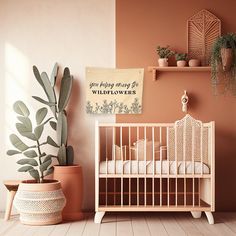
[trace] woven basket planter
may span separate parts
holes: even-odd
[[[27,181],[20,184],[18,190],[14,199],[14,205],[20,214],[20,219],[21,223],[31,225],[47,225],[60,223],[62,220],[62,215],[61,213],[64,207],[66,202],[65,197],[62,191],[60,181],[52,181],[44,183],[35,183]]]

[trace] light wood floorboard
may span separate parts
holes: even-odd
[[[3,221],[3,214],[0,213],[0,236],[150,236],[180,236],[184,235],[193,236],[198,236],[202,235],[207,236],[236,236],[236,212],[214,213],[215,223],[214,225],[209,225],[204,213],[200,219],[193,219],[190,213],[156,212],[158,213],[139,213],[126,212],[122,213],[106,213],[101,224],[96,224],[93,222],[94,214],[86,214],[83,220],[75,222],[66,222],[57,225],[43,226],[30,226],[21,224],[19,220],[19,216],[12,216],[9,221]]]
[[[132,222],[133,234],[137,236],[141,236],[145,235],[147,236],[151,235],[145,218],[145,215],[141,213],[134,213],[136,214],[132,215],[131,222]]]
[[[131,221],[131,215],[128,213],[121,213],[117,214],[117,229],[116,234],[117,236],[122,235],[129,236],[133,236],[133,233]]]
[[[161,217],[161,221],[165,228],[168,234],[168,235],[173,236],[180,236],[185,235],[185,234],[184,230],[180,227],[176,220],[173,216],[170,216],[173,214],[174,216],[174,213],[171,214],[169,213],[163,213],[163,216]]]
[[[105,214],[104,219],[103,217],[102,223],[100,227],[100,231],[99,235],[102,236],[116,236],[117,219],[115,218],[117,218],[115,214],[107,214],[109,213]]]
[[[165,228],[160,219],[160,216],[156,214],[158,213],[153,214],[154,213],[150,214],[146,214],[146,221],[151,235],[153,236],[157,235],[157,231],[159,236],[168,236],[167,231],[166,232]]]

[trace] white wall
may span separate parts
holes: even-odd
[[[0,191],[1,195],[0,204],[0,210],[3,210],[5,206],[5,189],[1,183],[5,179],[27,178],[27,174],[23,176],[16,172],[19,166],[15,163],[16,158],[6,156],[6,150],[11,147],[8,138],[9,134],[15,131],[14,125],[16,120],[15,115],[12,110],[12,105],[15,101],[20,99],[27,103],[35,112],[40,105],[31,98],[32,95],[40,95],[44,94],[34,78],[32,71],[32,65],[37,65],[39,69],[50,73],[55,61],[63,67],[68,66],[75,78],[72,97],[68,111],[69,115],[70,128],[69,142],[74,146],[76,154],[76,163],[83,165],[85,190],[84,199],[84,209],[93,209],[94,205],[94,125],[95,119],[110,121],[114,121],[115,116],[93,116],[85,114],[85,92],[83,88],[85,83],[85,66],[115,67],[115,0],[39,0],[0,0],[0,76],[1,80],[0,89],[0,101],[1,109],[0,122],[1,126],[0,135]]]

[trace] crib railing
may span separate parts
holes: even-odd
[[[96,152],[95,164],[96,174],[96,209],[103,207],[118,210],[118,206],[127,207],[146,207],[169,207],[173,206],[183,210],[188,206],[214,210],[214,122],[204,123],[198,121],[187,115],[183,119],[173,123],[155,123],[151,124],[117,123],[113,124],[107,123],[96,123]]]

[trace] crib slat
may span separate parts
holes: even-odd
[[[195,206],[195,179],[194,181],[195,168],[194,156],[195,152],[194,154],[195,147],[194,149],[195,141],[195,126],[192,126],[192,177],[193,175],[192,179],[193,183],[192,189],[193,187],[193,206]]]
[[[120,155],[121,155],[120,157],[122,165],[121,178],[121,206],[123,206],[123,173],[124,167],[123,152],[123,142],[122,144],[123,139],[122,141],[123,134],[122,125],[120,128],[120,145],[121,149],[119,150],[121,150]]]
[[[95,209],[97,212],[99,205],[99,198],[100,200],[99,193],[100,189],[99,184],[99,172],[100,154],[100,131],[98,121],[96,121],[95,124],[95,196]]]
[[[139,174],[139,146],[137,142],[137,153],[136,157],[137,155],[137,171],[138,173],[136,174]],[[139,206],[139,177],[137,177],[137,206]],[[139,140],[139,127],[137,127],[137,135],[136,133],[137,137],[137,141]]]
[[[107,196],[108,189],[108,181],[107,177],[108,173],[108,149],[107,151],[108,147],[107,142],[108,142],[107,135],[107,128],[108,130],[107,126],[105,129],[105,133],[106,139],[105,137],[106,143],[105,147],[106,145],[106,172],[105,185],[106,183],[105,190],[106,191],[105,198],[105,203],[107,207],[108,195]]]
[[[200,180],[202,179],[198,178],[198,189],[199,195],[198,202],[199,208],[201,204],[201,197],[200,199],[201,195],[201,181]]]
[[[152,204],[154,207],[155,201],[155,191],[154,187],[155,189],[154,185],[155,187],[154,183],[155,167],[155,131],[153,126],[152,128],[152,145],[153,143],[152,148],[152,155],[153,163],[153,167],[152,174],[153,172],[152,183]]]
[[[132,160],[131,155],[131,129],[129,125],[128,131],[128,135],[129,139],[128,144],[129,142],[129,161],[130,165],[129,168],[130,166],[129,171],[130,175],[131,173],[131,158]],[[131,178],[129,178],[129,207],[131,204]]]
[[[144,184],[144,193],[145,191],[144,198],[144,204],[146,207],[146,176],[147,168],[146,170],[147,166],[147,158],[146,154],[147,148],[147,144],[146,129],[146,125],[144,128],[144,138],[145,142],[143,143],[145,143],[144,148],[144,155],[145,167],[145,171],[144,175],[145,173]]]
[[[178,154],[177,143],[178,145],[177,140],[178,142],[177,137],[177,130],[176,126],[174,130],[175,136],[175,146],[174,144],[175,148],[175,176],[176,174],[175,183],[175,205],[177,206],[178,199],[177,190],[177,182],[178,166]]]
[[[201,163],[201,175],[203,175],[203,128],[201,124],[200,131],[200,149]]]
[[[116,136],[116,130],[114,126],[113,128],[113,132],[111,133],[113,133],[112,137],[113,149],[114,165],[114,172],[116,175],[116,152],[115,148]]]

